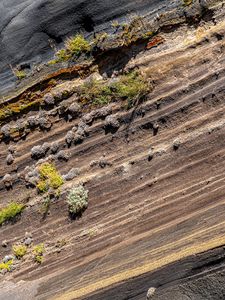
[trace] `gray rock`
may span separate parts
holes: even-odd
[[[110,127],[116,129],[118,129],[120,126],[120,124],[116,116],[110,115],[111,116],[107,116],[105,120],[105,125],[106,127]]]
[[[28,126],[32,128],[36,127],[38,124],[38,118],[34,116],[30,116],[29,118],[28,116],[27,122]]]
[[[7,155],[6,159],[6,163],[9,165],[10,165],[14,162],[14,158],[12,154],[11,153]]]
[[[66,175],[63,175],[63,179],[67,181],[73,180],[74,178],[80,175],[80,169],[76,168],[72,168]]]
[[[101,118],[103,118],[111,114],[112,112],[112,106],[110,105],[111,106],[106,106],[101,108],[97,110],[96,111],[96,117]]]
[[[11,144],[8,148],[8,152],[12,154],[14,154],[16,151],[16,146],[12,145]]]
[[[50,146],[50,152],[53,154],[57,153],[57,151],[58,151],[60,146],[59,143],[60,142],[54,141],[56,142],[52,142]]]
[[[181,143],[181,142],[178,138],[174,140],[173,143],[173,148],[174,150],[178,150],[178,148],[180,147]]]
[[[88,124],[92,123],[95,117],[95,111],[92,111],[92,112],[85,114],[82,118],[83,123]]]
[[[71,145],[74,140],[75,134],[72,130],[70,131],[68,131],[66,135],[65,140],[68,145]]]
[[[42,145],[42,148],[45,153],[46,154],[50,148],[50,144],[46,142]]]
[[[4,137],[9,138],[10,136],[10,126],[7,124],[1,127],[1,133],[2,133]]]
[[[148,152],[148,159],[150,162],[153,158],[154,154],[152,147]]]
[[[3,263],[6,263],[11,260],[15,258],[14,257],[13,255],[5,255],[3,259]]]
[[[24,240],[24,244],[27,246],[31,245],[33,241],[32,238],[29,237]]]
[[[75,102],[76,103],[73,103],[69,106],[67,112],[68,110],[68,112],[72,117],[76,117],[80,115],[79,114],[81,110],[81,108],[79,104]]]
[[[52,125],[52,124],[49,118],[47,117],[40,117],[38,120],[38,122],[40,129],[44,130],[46,129],[50,129]]]
[[[59,160],[68,161],[69,159],[69,155],[63,150],[62,150],[57,153],[59,154],[56,154],[56,158]]]
[[[40,145],[36,145],[38,146],[34,146],[31,150],[31,157],[34,159],[38,159],[44,157],[46,154],[46,149],[45,149]]]
[[[43,98],[44,102],[48,105],[54,105],[55,104],[55,100],[53,95],[50,93],[46,93],[48,94],[45,94]]]
[[[2,180],[6,188],[10,188],[12,185],[12,176],[10,174],[6,174],[3,178]]]

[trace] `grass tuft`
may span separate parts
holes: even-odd
[[[5,222],[14,219],[17,215],[21,213],[25,207],[23,204],[19,204],[15,202],[13,202],[6,206],[6,207],[1,209],[0,212],[0,225],[1,225]]]

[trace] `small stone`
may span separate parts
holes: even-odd
[[[38,121],[37,117],[33,116],[29,116],[31,117],[28,117],[27,122],[29,127],[33,128],[34,127],[38,125]]]
[[[52,142],[50,146],[50,152],[53,154],[57,153],[57,151],[58,151],[60,146],[59,143],[60,142],[55,141],[57,142]]]
[[[46,104],[49,105],[54,105],[55,104],[55,100],[53,95],[50,93],[46,93],[48,94],[44,95],[43,99]]]
[[[79,114],[81,110],[81,108],[79,104],[77,103],[72,103],[68,108],[68,110],[67,110],[69,114],[73,117],[77,117]]]
[[[108,116],[105,120],[105,126],[107,127],[111,127],[115,129],[118,129],[120,126],[120,124],[118,120],[115,116],[109,115],[111,116]]]
[[[31,245],[32,241],[33,241],[32,238],[29,237],[25,239],[24,244],[27,246]]]
[[[3,178],[4,179],[2,179],[4,184],[6,188],[8,188],[12,187],[12,176],[10,174],[6,174]]]
[[[59,151],[59,152],[56,156],[57,159],[59,160],[68,161],[69,159],[69,155],[63,150]]]
[[[10,136],[10,126],[7,124],[1,127],[1,133],[2,133],[4,137],[9,138]]]
[[[14,258],[12,255],[6,255],[3,259],[3,263],[6,263]]]
[[[150,288],[149,289],[147,293],[146,298],[146,300],[147,300],[151,299],[154,295],[156,290],[156,288],[152,287]]]
[[[1,245],[2,245],[3,248],[6,248],[8,246],[8,242],[5,240],[3,240]]]
[[[66,175],[63,175],[63,179],[67,181],[73,180],[74,178],[80,175],[80,169],[76,168],[72,168]]]
[[[152,147],[148,152],[148,161],[151,161],[152,160],[154,155]]]
[[[16,147],[14,145],[10,145],[8,149],[8,152],[12,154],[14,154],[16,151]]]
[[[178,150],[179,146],[180,148],[181,142],[179,139],[175,139],[173,143],[173,148],[175,151]]]
[[[32,238],[32,233],[30,232],[25,232],[25,238],[27,239],[28,238]]]
[[[14,162],[14,158],[12,154],[11,153],[7,155],[9,156],[6,157],[6,162],[9,166],[10,165]]]
[[[66,135],[65,140],[68,145],[71,145],[74,139],[75,133],[71,130],[72,131],[68,131]]]

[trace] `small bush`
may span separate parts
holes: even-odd
[[[15,217],[22,212],[25,207],[23,204],[19,204],[15,202],[13,202],[6,206],[6,207],[1,209],[0,212],[0,225],[1,225],[6,221],[12,220]]]
[[[9,271],[11,270],[11,267],[13,263],[13,260],[9,260],[8,262],[4,263],[5,262],[0,263],[0,271],[4,270]]]
[[[84,190],[86,189],[81,185],[80,186],[72,188],[67,197],[67,201],[69,208],[69,212],[73,215],[78,214],[82,212],[87,208],[88,204],[88,190]]]
[[[24,245],[13,245],[13,247],[12,247],[14,255],[19,259],[21,259],[27,252],[27,247]]]
[[[40,244],[39,244],[35,246],[34,247],[32,253],[33,251],[34,256],[34,260],[38,263],[42,263],[43,261],[43,255],[45,251],[45,248],[43,243],[42,243]]]
[[[65,48],[60,50],[56,52],[55,56],[57,58],[49,62],[50,65],[57,64],[55,63],[67,61],[71,59],[72,59],[73,56],[77,56],[77,57],[83,53],[89,53],[91,50],[91,46],[89,42],[85,39],[83,35],[77,35],[73,37],[67,39],[65,43]]]
[[[56,169],[54,165],[49,163],[43,163],[39,168],[40,181],[37,184],[37,188],[39,192],[43,193],[47,192],[49,188],[51,188],[55,190],[59,188],[64,183],[63,179],[59,173]]]
[[[18,80],[22,80],[23,79],[27,76],[25,71],[23,70],[14,69],[14,74],[17,78]]]
[[[114,100],[118,100],[122,99],[127,100],[127,104],[128,108],[132,107],[134,105],[135,101],[141,98],[146,95],[150,91],[149,87],[147,83],[141,75],[137,72],[131,72],[131,73],[121,76],[117,82],[109,84],[103,81],[91,80],[85,83],[78,92],[82,102],[85,103],[91,103],[95,105],[102,106],[107,104]]]
[[[90,43],[81,35],[77,35],[75,36],[70,38],[66,40],[65,45],[67,51],[73,55],[79,56],[80,54],[86,52],[90,52],[91,48]]]
[[[127,100],[128,102],[128,108],[132,107],[134,103],[137,99],[139,99],[147,94],[149,90],[149,88],[147,84],[141,76],[136,72],[132,72],[130,73],[122,76],[119,81],[113,84],[112,87],[115,91],[115,94],[117,98],[122,98]]]

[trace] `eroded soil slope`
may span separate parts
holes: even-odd
[[[44,243],[45,251],[41,265],[33,261],[32,244],[28,245],[28,253],[16,263],[13,270],[1,276],[1,299],[145,299],[148,288],[153,287],[157,289],[152,299],[222,299],[225,295],[223,288],[223,248],[204,252],[225,245],[225,191],[224,186],[225,162],[225,145],[224,94],[225,72],[224,10],[221,2],[207,18],[190,24],[186,23],[165,27],[152,39],[127,47],[122,56],[117,53],[117,59],[109,53],[101,58],[101,63],[94,67],[92,76],[98,80],[108,76],[101,72],[103,62],[113,69],[114,62],[118,71],[118,64],[123,66],[121,72],[113,72],[112,78],[105,79],[115,81],[122,75],[136,68],[150,86],[146,98],[135,102],[129,110],[122,99],[102,107],[85,106],[80,110],[64,109],[78,100],[70,88],[78,86],[91,79],[82,73],[81,77],[73,75],[58,78],[40,87],[40,95],[50,93],[57,96],[57,102],[35,107],[7,119],[9,134],[3,134],[0,146],[0,175],[2,179],[0,187],[1,207],[12,201],[26,204],[24,211],[14,221],[4,224],[0,229],[0,240],[8,242],[0,248],[1,259],[10,254],[12,245],[23,242],[27,232],[31,235],[33,245]],[[61,174],[66,175],[72,168],[75,173],[72,179],[67,176],[59,197],[52,200],[48,211],[43,213],[43,199],[32,182],[32,172],[41,160],[53,161]],[[82,216],[73,220],[69,217],[66,197],[69,190],[77,184],[83,184],[89,192],[89,204]],[[207,290],[209,280],[205,275],[214,277],[218,294],[212,293],[200,294],[199,288]],[[74,138],[68,143],[68,133],[75,127],[75,131],[83,129],[81,139]],[[35,146],[42,146],[45,142],[45,151],[38,154],[32,155]],[[22,96],[37,99],[37,90],[31,90]],[[56,151],[51,151],[53,142],[58,144]],[[13,163],[9,162],[9,152],[13,152]],[[34,125],[30,127],[23,124],[30,124],[33,116]],[[7,183],[6,173],[11,176]]]

